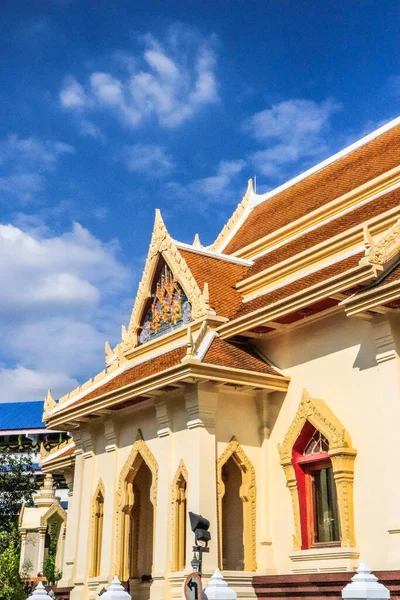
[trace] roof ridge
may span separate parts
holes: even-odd
[[[241,202],[239,206],[243,206],[239,214],[235,218],[238,208],[233,214],[212,246],[216,247],[218,240],[222,240],[218,246],[220,251],[224,250],[229,244],[244,224],[254,209],[287,190],[294,187],[299,183],[322,170],[366,145],[380,136],[400,125],[400,116],[399,116],[366,135],[307,170],[275,188],[261,195],[257,195],[253,190],[244,207]]]
[[[381,135],[392,129],[400,124],[400,115],[394,119],[356,141],[310,168],[291,179],[287,182],[262,195],[254,193],[253,196],[257,198],[249,201],[249,212],[251,212],[254,208],[270,198],[275,196],[303,180],[355,151]]]

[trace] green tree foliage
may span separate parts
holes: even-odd
[[[20,535],[16,523],[10,523],[6,529],[0,529],[0,600],[25,600],[25,594],[23,585],[19,573],[20,547]]]
[[[2,450],[0,453],[0,529],[6,529],[13,526],[17,519],[23,502],[30,504],[32,501],[32,495],[37,488],[33,473],[33,468],[32,457],[30,453],[13,453]]]
[[[22,454],[12,453],[2,450],[0,454],[0,600],[25,600],[25,595],[23,585],[20,578],[19,569],[21,538],[18,529],[18,517],[23,502],[32,503],[32,495],[36,489],[36,485],[33,474],[32,456],[27,453]]]

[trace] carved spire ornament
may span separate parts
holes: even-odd
[[[198,233],[196,233],[192,245],[195,248],[201,248],[203,247],[200,241],[200,238]]]
[[[49,389],[46,396],[44,400],[44,415],[46,415],[50,414],[57,404],[55,400],[52,395],[51,390]]]

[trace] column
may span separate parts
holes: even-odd
[[[376,359],[378,364],[379,372],[380,405],[385,414],[387,446],[383,461],[387,470],[387,492],[388,530],[388,569],[397,569],[400,562],[400,515],[399,511],[400,501],[400,483],[397,476],[398,466],[398,449],[399,451],[397,424],[400,420],[400,379],[399,358],[396,346],[396,336],[398,339],[400,332],[400,324],[397,318],[384,315],[375,318],[371,323],[376,350]]]
[[[272,394],[265,390],[257,393],[257,405],[260,425],[259,429],[261,445],[261,452],[260,471],[257,475],[259,493],[257,497],[257,523],[259,523],[259,527],[257,527],[257,548],[259,542],[260,546],[259,556],[257,556],[258,571],[260,571],[264,574],[275,573],[274,556],[272,543],[270,523],[271,519],[270,502],[270,477],[269,454],[269,447],[270,429]]]
[[[216,481],[216,440],[215,429],[218,398],[218,391],[216,385],[209,382],[188,386],[188,390],[185,394],[186,409],[188,417],[187,423],[189,446],[185,460],[189,475],[187,496],[188,510],[201,515],[210,521],[211,542],[209,544],[210,552],[203,554],[203,574],[206,578],[210,578],[218,564],[217,496]],[[187,556],[193,555],[194,536],[189,528],[187,539]]]
[[[26,529],[20,529],[21,541],[20,562],[19,567],[19,571],[21,575],[23,569],[25,558],[25,547],[27,531]]]
[[[46,525],[45,527],[39,527],[38,553],[37,556],[37,573],[39,573],[43,576],[44,553],[45,547],[45,538],[47,529]]]
[[[117,481],[118,439],[115,421],[111,418],[104,421],[105,447],[106,454],[103,460],[104,467],[101,468],[99,474],[102,477],[105,489],[103,526],[102,543],[100,570],[100,578],[101,582],[110,581],[115,577],[115,537],[114,533],[115,511],[115,496]]]
[[[151,600],[170,597],[169,584],[166,575],[170,569],[171,557],[170,489],[172,477],[171,472],[171,430],[172,426],[170,410],[168,404],[168,399],[165,394],[155,399],[155,408],[158,427],[157,434],[158,438],[156,459],[158,463],[158,476],[157,505],[155,513],[154,530],[153,565],[153,581],[150,593]]]
[[[83,451],[81,443],[81,436],[79,432],[73,432],[74,441],[76,445],[74,470],[69,469],[64,473],[69,490],[68,495],[68,511],[66,537],[65,541],[62,579],[59,583],[59,587],[68,587],[73,586],[76,560],[76,553],[79,536],[79,515],[82,489],[83,467]]]
[[[89,537],[91,522],[91,504],[93,488],[93,474],[94,462],[93,443],[92,432],[88,429],[82,430],[83,464],[82,495],[81,493],[80,511],[78,525],[78,536],[76,554],[76,558],[74,582],[74,586],[81,586],[86,581],[88,574],[89,556],[90,552],[89,541]]]

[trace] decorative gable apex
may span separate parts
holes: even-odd
[[[170,292],[185,297],[190,304],[191,312],[191,318],[195,320],[208,315],[210,311],[207,295],[207,289],[204,294],[196,282],[188,266],[168,232],[160,213],[157,208],[151,241],[142,277],[138,289],[128,329],[123,328],[122,342],[121,346],[124,352],[129,351],[139,343],[139,337],[143,319],[150,300],[154,294],[153,289],[159,290],[161,284]],[[166,268],[160,276],[160,282],[155,280],[161,259],[165,263]]]

